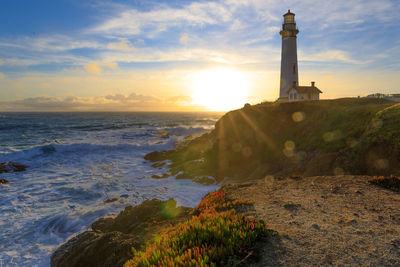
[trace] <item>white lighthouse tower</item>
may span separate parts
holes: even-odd
[[[297,35],[299,31],[296,27],[295,14],[290,12],[288,9],[288,12],[283,15],[284,21],[280,34],[282,37],[281,65],[280,91],[279,100],[283,101],[287,101],[289,96],[288,91],[294,84],[299,85],[298,76],[297,48]]]

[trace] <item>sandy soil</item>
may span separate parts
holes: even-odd
[[[395,192],[372,185],[367,182],[370,177],[364,176],[317,176],[319,177],[275,179],[269,176],[261,180],[238,184],[232,184],[225,187],[228,198],[254,201],[254,211],[247,211],[248,215],[264,219],[268,224],[270,229],[274,230],[261,249],[262,260],[253,266],[400,266],[400,194]]]

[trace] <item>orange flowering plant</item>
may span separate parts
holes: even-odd
[[[265,223],[261,220],[246,217],[236,212],[234,208],[241,205],[247,205],[252,204],[246,201],[226,201],[224,190],[221,189],[217,191],[209,193],[192,212],[193,216],[185,222],[180,224],[166,232],[158,236],[146,245],[144,251],[134,251],[134,257],[125,264],[126,267],[131,266],[216,266],[228,261],[230,257],[245,255],[246,251],[258,240],[267,235],[267,228]]]
[[[400,192],[400,177],[392,175],[388,176],[376,176],[372,178],[369,182],[376,185],[392,190],[398,192]]]

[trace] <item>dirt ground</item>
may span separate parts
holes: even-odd
[[[252,266],[400,266],[400,194],[368,183],[371,177],[365,176],[322,176],[302,178],[279,178],[267,177],[261,180],[237,184],[226,185],[225,188],[228,198],[254,201],[254,210],[246,213],[249,215],[264,219],[273,231],[262,246],[261,252],[262,260]]]

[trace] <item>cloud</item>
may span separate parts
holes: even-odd
[[[1,58],[0,61],[0,66],[4,64],[4,62]]]
[[[189,39],[189,35],[187,33],[183,33],[180,37],[179,41],[182,45],[186,45],[188,43]]]
[[[106,68],[113,69],[114,69],[118,68],[118,64],[115,62],[105,62],[101,64],[103,65],[102,66]]]
[[[263,46],[265,47],[245,48],[238,49],[226,47],[226,49],[189,47],[174,47],[169,49],[147,48],[140,49],[140,51],[130,53],[118,52],[106,52],[100,53],[101,59],[105,61],[114,61],[127,63],[146,62],[158,63],[159,62],[204,62],[211,63],[234,64],[250,64],[260,62],[268,62],[280,60],[280,50],[267,45]]]
[[[301,51],[299,59],[302,60],[306,61],[323,62],[342,62],[356,64],[361,64],[362,62],[358,60],[352,59],[345,51],[337,50],[327,50],[329,51],[325,51],[310,55],[304,55]]]
[[[52,85],[49,83],[41,83],[40,86],[42,88],[47,89],[51,88]]]
[[[192,98],[188,96],[181,95],[179,96],[171,97],[166,99],[166,102],[169,103],[177,104],[182,105],[188,105],[192,104]]]
[[[43,65],[54,64],[56,65],[61,64],[65,66],[70,66],[72,65],[76,67],[78,65],[87,64],[88,60],[82,57],[72,55],[64,54],[51,54],[53,55],[37,53],[30,54],[25,52],[18,55],[20,57],[11,57],[3,60],[3,66],[20,67],[26,67]]]
[[[50,52],[59,52],[72,50],[76,49],[87,48],[98,49],[104,47],[101,43],[97,41],[88,39],[88,36],[79,36],[81,38],[77,38],[78,36],[70,36],[58,34],[52,35],[46,35],[34,37],[20,37],[16,38],[11,41],[0,40],[0,47],[6,47],[11,48],[24,49],[33,51]]]
[[[327,2],[311,0],[294,1],[288,0],[278,1],[250,0],[246,2],[255,9],[259,15],[268,14],[268,19],[281,20],[281,14],[285,13],[284,6],[289,7],[295,14],[299,21],[308,28],[319,29],[329,28],[330,31],[339,31],[347,29],[354,31],[354,28],[350,29],[348,25],[360,25],[368,21],[372,21],[373,23],[394,21],[397,13],[392,11],[399,9],[396,1],[386,0],[377,1],[371,0],[339,0]]]
[[[151,96],[147,96],[134,93],[129,94],[131,95],[126,96],[121,94],[109,95],[105,96],[105,99],[110,100],[111,100],[122,103],[153,103],[161,101],[157,98]]]
[[[142,95],[134,93],[128,95],[118,94],[94,97],[81,97],[71,96],[63,98],[60,98],[48,96],[43,96],[28,98],[22,100],[8,101],[0,101],[0,111],[134,111],[132,110],[143,111],[147,110],[152,111],[172,110],[170,109],[180,110],[194,107],[193,105],[189,107],[188,105],[191,104],[191,99],[187,96],[177,96],[166,99],[162,99],[151,96]]]
[[[88,63],[85,67],[85,70],[90,73],[96,74],[98,75],[102,73],[102,68],[100,67],[98,62],[94,62],[89,64]]]
[[[98,26],[93,28],[89,32],[128,36],[143,34],[147,36],[153,36],[158,33],[163,32],[172,27],[176,27],[182,25],[197,27],[201,27],[205,25],[214,25],[222,22],[226,22],[230,20],[232,15],[226,5],[216,2],[194,2],[181,8],[173,8],[166,5],[160,5],[156,8],[149,11],[141,12],[135,9],[129,9],[122,11]]]
[[[113,69],[116,69],[118,66],[119,65],[115,62],[93,62],[88,64],[84,67],[87,72],[98,75],[102,74],[103,68]]]
[[[136,49],[137,48],[133,47],[129,40],[126,38],[118,38],[119,41],[117,42],[112,42],[108,43],[107,48],[111,50],[128,51],[135,51]]]

